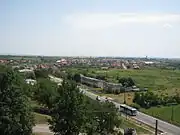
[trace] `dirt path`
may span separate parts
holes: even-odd
[[[33,128],[33,132],[36,133],[46,133],[50,135],[53,134],[49,129],[49,125],[45,124],[39,124],[34,127]]]

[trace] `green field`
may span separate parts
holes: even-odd
[[[157,107],[152,107],[149,109],[142,109],[140,110],[148,114],[153,116],[164,120],[177,125],[180,126],[180,114],[179,116],[180,110],[180,105],[175,105],[177,106],[173,106]]]
[[[165,93],[172,94],[176,91],[180,92],[180,70],[175,70],[155,69],[157,68],[151,69],[147,69],[133,70],[127,69],[129,70],[115,69],[103,70],[96,68],[82,69],[74,68],[70,68],[69,71],[73,73],[78,72],[76,73],[81,73],[86,72],[87,74],[96,76],[97,75],[102,75],[106,76],[107,80],[111,82],[117,82],[116,78],[119,77],[119,78],[124,77],[130,77],[135,81],[136,85],[142,88],[142,87],[144,88],[145,87],[157,93],[162,92],[160,93]]]
[[[179,84],[180,78],[180,70],[174,70],[176,71],[171,70],[167,70],[153,69],[148,69],[146,70],[109,70],[111,71],[107,72],[107,75],[111,77],[111,78],[115,78],[115,76],[124,77],[132,77],[134,81],[135,81],[137,86],[142,87],[146,87],[150,89],[150,90],[157,91],[162,91],[170,93],[172,93],[172,90],[180,90],[180,82]]]

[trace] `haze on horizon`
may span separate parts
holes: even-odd
[[[81,0],[51,0],[53,1],[45,0],[8,0],[4,1],[0,1],[0,54],[25,54],[38,55],[61,56],[110,56],[141,57],[148,56],[153,57],[180,58],[180,1],[178,0],[130,0],[87,0],[89,1]]]

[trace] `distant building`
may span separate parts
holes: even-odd
[[[67,65],[68,64],[67,60],[63,59],[59,60],[58,60],[55,62],[61,65]]]
[[[108,67],[101,67],[102,70],[108,70],[110,68]]]
[[[136,69],[140,69],[140,68],[137,64],[133,64],[133,68]]]
[[[120,91],[122,87],[122,85],[121,84],[113,83],[105,82],[104,80],[100,80],[95,78],[87,77],[83,75],[79,75],[81,76],[81,83],[95,87],[101,88],[106,91],[112,91],[119,90]]]
[[[107,91],[114,91],[118,90],[121,91],[122,85],[123,84],[117,83],[119,84],[115,83],[104,82],[103,87],[104,90]]]
[[[81,83],[89,85],[94,87],[103,88],[103,84],[104,82],[105,81],[101,80],[95,78],[87,77],[81,74],[80,77],[81,75]]]
[[[18,71],[21,73],[30,72],[35,72],[33,70],[29,69],[23,69]]]
[[[34,85],[38,82],[37,81],[32,79],[27,79],[25,80],[27,84]]]
[[[144,62],[146,65],[150,65],[155,63],[151,61],[150,61],[146,61]]]
[[[63,79],[59,78],[49,75],[48,75],[51,81],[52,81],[56,83],[58,83],[58,85],[61,85],[63,81]]]

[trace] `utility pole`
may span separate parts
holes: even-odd
[[[124,90],[124,104],[126,104],[126,92]]]
[[[159,134],[158,133],[158,120],[156,120],[156,124],[155,131],[155,135]]]
[[[174,109],[172,105],[172,109],[171,118],[171,123],[173,121],[173,117]]]

